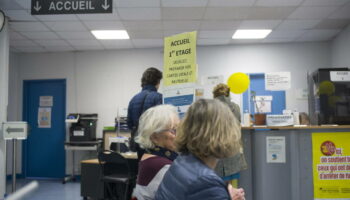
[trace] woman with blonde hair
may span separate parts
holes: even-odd
[[[229,181],[236,189],[238,186],[239,172],[243,170],[247,169],[247,165],[243,152],[243,147],[240,147],[240,152],[232,157],[220,159],[215,169],[216,173],[221,177],[222,177],[224,181]],[[213,96],[214,98],[219,100],[228,106],[236,118],[237,120],[234,122],[231,123],[238,123],[237,126],[240,126],[241,117],[240,110],[239,106],[230,100],[230,88],[225,84],[219,84],[213,88]],[[239,144],[242,144],[241,140]]]
[[[175,142],[177,150],[181,153],[173,163],[165,175],[162,182],[159,187],[155,197],[156,200],[197,200],[201,199],[212,200],[225,200],[234,199],[240,200],[244,199],[244,193],[243,189],[238,189],[234,190],[231,185],[227,186],[224,182],[213,170],[219,159],[232,156],[239,152],[240,130],[236,123],[231,122],[236,120],[231,111],[224,104],[217,100],[207,100],[201,99],[191,105],[186,114],[178,129],[177,135]]]

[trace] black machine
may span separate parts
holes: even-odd
[[[74,113],[68,115],[66,121],[67,123],[71,123],[71,126],[69,130],[70,136],[70,142],[79,141],[95,141],[96,139],[96,125],[97,127],[98,114],[82,114]]]
[[[350,72],[348,68],[325,68],[323,69],[319,69],[311,74],[308,75],[309,95],[309,108],[310,120],[312,124],[320,125],[323,124],[336,124],[343,125],[350,124]]]

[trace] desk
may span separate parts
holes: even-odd
[[[94,199],[104,199],[105,197],[105,192],[104,188],[105,188],[104,184],[101,182],[100,177],[100,172],[101,168],[99,164],[98,159],[93,159],[89,160],[85,160],[81,161],[81,195],[84,199],[84,200],[89,198]],[[122,153],[123,156],[128,159],[129,164],[132,168],[132,169],[137,171],[137,165],[138,167],[137,158],[137,154],[135,153],[130,154],[126,153]]]
[[[64,184],[69,181],[75,181],[75,151],[94,151],[98,152],[99,148],[101,148],[102,141],[81,141],[79,142],[65,142],[65,146],[64,146],[66,151],[72,151],[72,172],[70,176],[65,177],[62,183]]]

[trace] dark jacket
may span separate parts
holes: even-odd
[[[128,110],[127,122],[128,126],[131,130],[138,125],[139,117],[140,119],[141,114],[149,108],[150,108],[157,105],[162,104],[162,94],[158,93],[156,87],[152,85],[147,85],[142,88],[142,91],[134,96],[129,103]]]
[[[164,176],[163,180],[159,187],[155,197],[155,200],[214,200],[228,200],[230,199],[228,191],[226,186],[222,179],[216,175],[214,171],[207,166],[194,156],[190,154],[191,155],[182,155],[178,156]]]

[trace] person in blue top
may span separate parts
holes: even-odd
[[[176,147],[180,154],[175,160],[166,173],[155,195],[155,200],[240,200],[244,200],[244,189],[234,189],[230,184],[226,185],[222,179],[216,174],[214,170],[219,159],[229,157],[239,153],[241,133],[240,128],[236,123],[236,119],[230,109],[218,100],[209,100],[201,99],[192,104],[188,110],[183,120],[178,127],[175,142]]]
[[[137,94],[129,101],[127,121],[128,126],[131,131],[131,140],[130,144],[132,150],[136,150],[138,152],[138,156],[140,159],[144,151],[134,142],[134,138],[138,135],[137,131],[139,119],[143,112],[152,107],[157,105],[162,104],[162,94],[157,91],[159,88],[162,77],[162,71],[152,67],[147,69],[143,74],[141,79],[141,83],[142,91]]]

